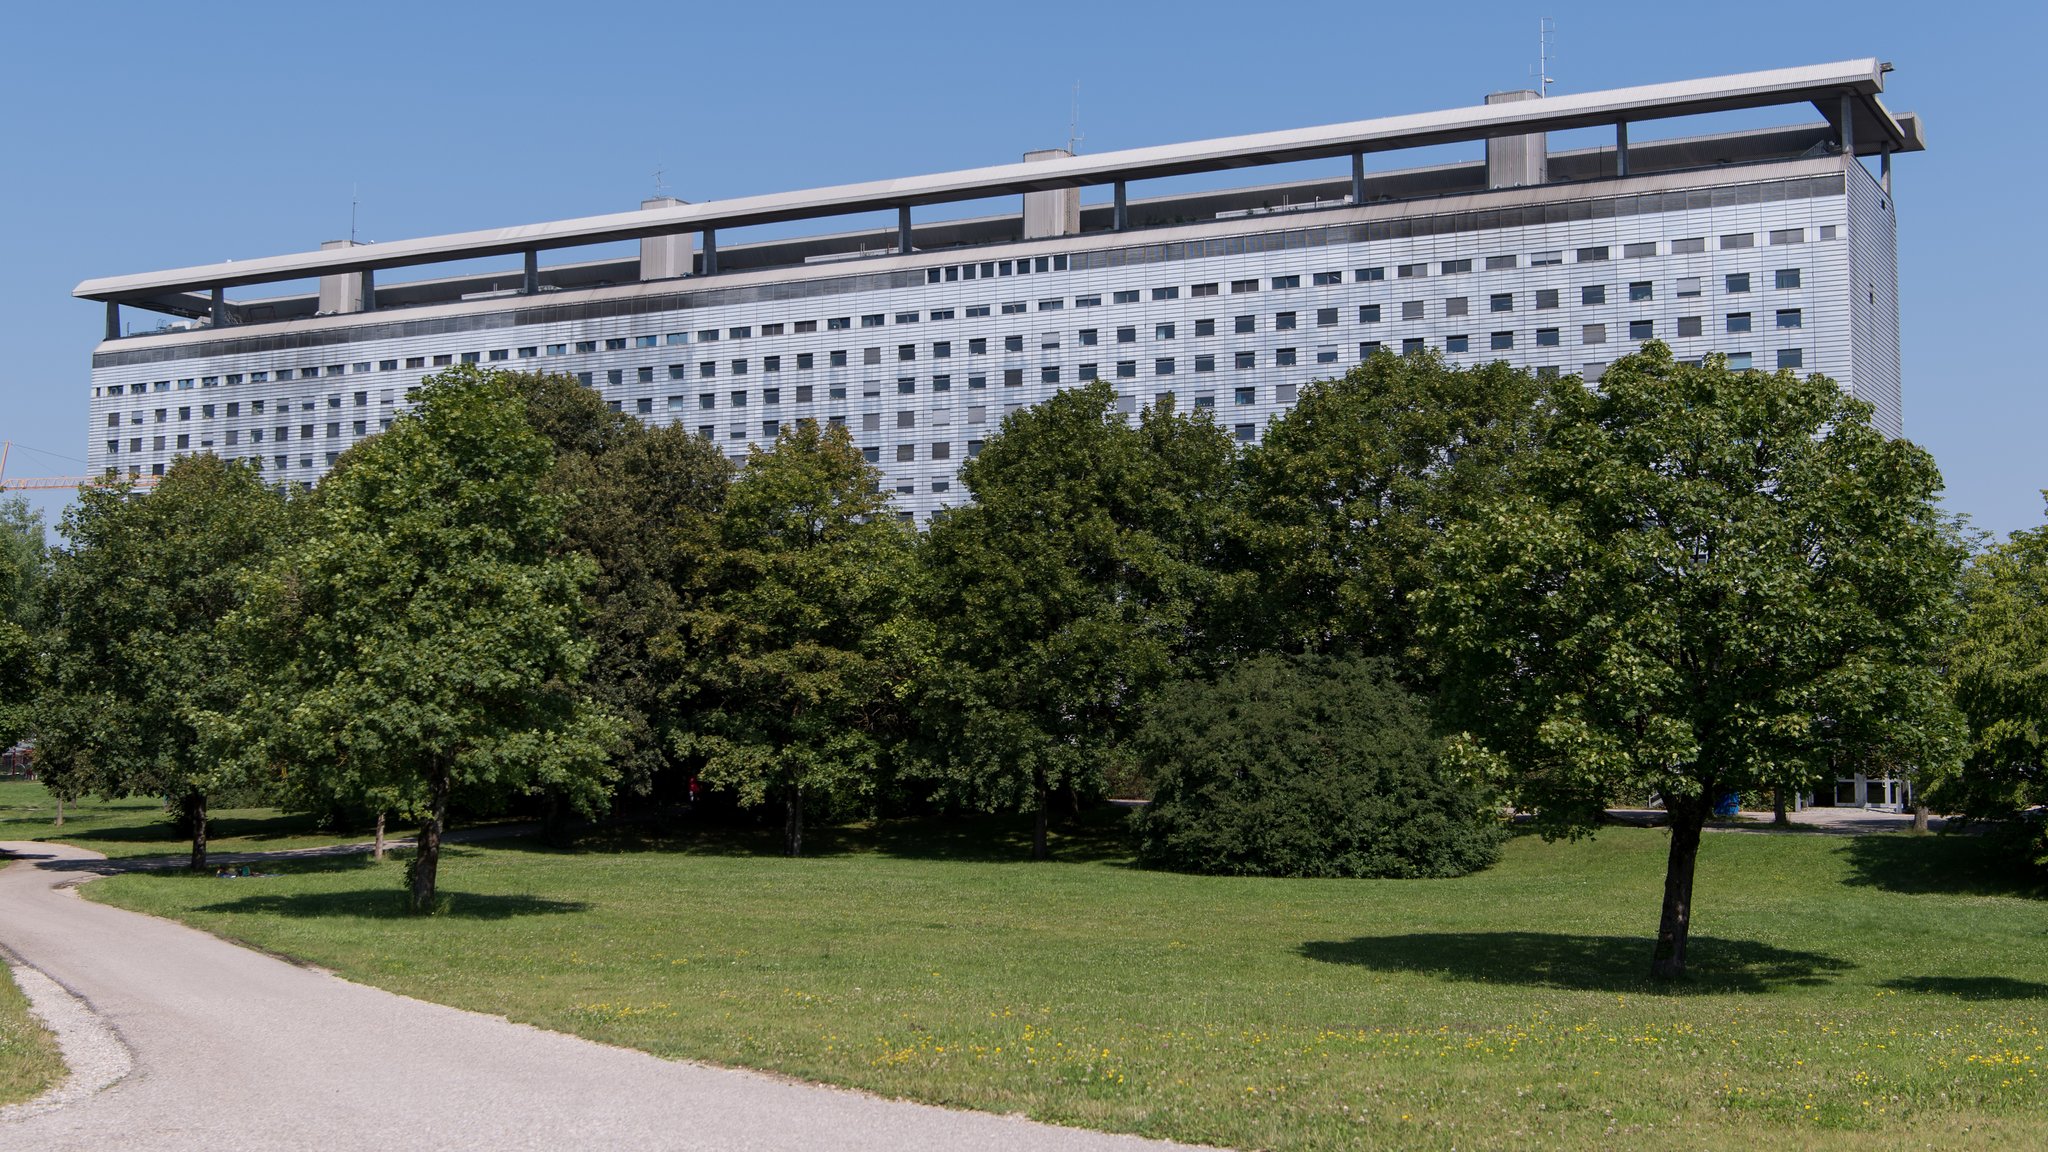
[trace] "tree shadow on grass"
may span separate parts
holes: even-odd
[[[397,920],[409,918],[405,892],[389,887],[326,893],[257,893],[197,907],[196,911],[232,915],[266,915],[293,918],[342,918]],[[530,896],[442,892],[437,916],[457,919],[502,920],[535,915],[571,914],[588,911],[592,907],[588,902]]]
[[[1298,948],[1308,959],[1390,972],[1412,972],[1451,980],[1577,990],[1624,992],[1757,993],[1780,987],[1825,984],[1855,965],[1827,954],[1782,949],[1757,942],[1696,935],[1689,938],[1687,978],[1671,985],[1647,977],[1653,941],[1645,937],[1595,936],[1529,932],[1478,932],[1474,933],[1421,933],[1355,938],[1348,941],[1308,941]]]
[[[1972,976],[1960,977],[1923,976],[1897,978],[1881,982],[1879,986],[1890,990],[1949,996],[1966,1000],[2015,1000],[2048,999],[2048,984],[1999,976]]]
[[[2048,891],[2040,877],[2018,863],[2018,855],[1998,832],[1983,835],[1938,834],[1934,835],[1885,834],[1849,838],[1836,850],[1849,865],[1850,874],[1844,883],[1902,893],[2042,898]]]

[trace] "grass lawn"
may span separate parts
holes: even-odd
[[[55,826],[56,803],[40,782],[0,781],[0,840],[61,841],[116,857],[188,855],[191,839],[180,835],[159,799],[137,798],[110,802],[91,799],[64,805],[64,826]],[[312,817],[284,814],[272,808],[216,810],[209,819],[209,851],[277,851],[367,840],[370,834],[356,830],[341,836],[314,828]]]
[[[746,1066],[927,1101],[1241,1148],[2039,1148],[2048,1144],[2041,1023],[2048,1004],[2048,901],[2012,886],[1971,839],[1712,833],[1702,853],[1694,980],[1675,993],[1644,981],[1667,840],[1660,830],[1612,829],[1585,843],[1516,839],[1493,871],[1454,881],[1275,881],[1186,877],[1131,868],[1108,827],[1065,838],[1059,863],[1025,863],[1015,825],[840,831],[817,857],[790,861],[734,840],[595,844],[567,853],[523,843],[453,848],[442,869],[447,912],[425,920],[401,915],[400,864],[346,860],[289,865],[279,879],[226,880],[173,874],[120,876],[88,885],[90,898],[176,918],[396,991],[666,1055]]]
[[[53,1036],[29,1013],[27,1002],[4,965],[0,965],[0,1106],[34,1098],[57,1082],[64,1074],[64,1067]]]

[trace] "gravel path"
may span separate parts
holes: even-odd
[[[739,1152],[794,1149],[1139,1152],[1173,1145],[1036,1124],[1019,1118],[951,1111],[650,1056],[386,993],[235,946],[193,928],[84,901],[65,887],[91,875],[96,854],[60,845],[13,843],[0,848],[24,859],[0,870],[0,944],[84,1005],[120,1041],[63,1093],[0,1119],[0,1150],[85,1150],[352,1149],[375,1146],[439,1149],[664,1149]],[[60,1008],[52,1023],[72,1053],[77,1011],[68,1025]]]

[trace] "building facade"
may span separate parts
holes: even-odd
[[[1504,94],[1474,108],[1086,157],[1034,152],[1020,165],[702,205],[650,200],[639,211],[524,228],[362,246],[87,282],[75,294],[106,303],[108,337],[93,351],[90,457],[94,472],[147,478],[190,451],[250,459],[277,483],[313,483],[347,447],[387,425],[423,376],[457,363],[574,374],[621,412],[690,428],[738,457],[798,419],[844,424],[894,492],[899,512],[918,519],[966,498],[956,473],[1010,413],[1093,378],[1111,382],[1126,413],[1169,395],[1249,442],[1311,382],[1341,374],[1375,352],[1438,351],[1455,365],[1500,361],[1595,380],[1612,359],[1656,338],[1689,360],[1721,352],[1737,367],[1823,372],[1875,407],[1881,428],[1901,432],[1892,154],[1922,148],[1918,119],[1889,114],[1878,100],[1886,66],[1853,62],[1565,97]],[[1131,199],[1130,183],[1228,168],[1349,157],[1350,171],[1329,178]],[[1630,126],[1704,112],[1782,105],[1817,107],[1821,122],[1629,144]],[[895,209],[898,226],[719,247],[720,228]],[[1484,161],[1382,169],[1382,153],[1457,140],[1486,140]],[[524,258],[507,272],[392,282],[391,270],[499,254]],[[917,224],[915,207],[1017,194],[1017,213]],[[639,257],[541,266],[541,251],[637,239]],[[1549,131],[1611,126],[1613,145],[1550,152]],[[318,293],[229,299],[230,288],[318,278]],[[153,332],[127,332],[123,307],[176,318]],[[1114,200],[1084,207],[1081,188],[1106,185]]]

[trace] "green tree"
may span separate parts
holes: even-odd
[[[1214,874],[1343,877],[1441,877],[1463,875],[1495,861],[1506,826],[1479,790],[1449,769],[1423,699],[1399,685],[1386,661],[1265,655],[1235,664],[1213,680],[1191,679],[1168,685],[1131,742],[1154,787],[1149,805],[1133,814],[1141,859],[1158,867]]]
[[[228,705],[247,689],[245,670],[234,658],[220,623],[243,604],[242,579],[283,541],[285,503],[249,465],[206,455],[180,457],[146,496],[121,485],[84,488],[61,526],[67,545],[57,551],[47,590],[50,666],[37,709],[38,759],[53,793],[72,800],[89,793],[111,799],[139,795],[163,797],[192,837],[191,867],[205,866],[209,797],[240,780],[236,762],[221,760],[202,744],[203,716]]]
[[[1145,410],[1134,424],[1116,409],[1114,388],[1100,380],[1011,415],[961,474],[975,501],[935,516],[926,541],[925,607],[934,645],[922,700],[927,759],[946,789],[972,805],[1034,813],[1033,857],[1047,857],[1047,814],[1056,792],[1094,793],[1154,687],[1213,649],[1210,627],[1228,596],[1228,498],[1234,479],[1235,445],[1206,415],[1176,414],[1170,400]]]
[[[563,500],[547,490],[550,445],[526,424],[520,394],[500,375],[464,366],[429,378],[412,394],[413,407],[385,431],[350,450],[312,495],[304,538],[253,581],[250,604],[235,622],[243,653],[263,674],[237,710],[217,718],[219,742],[247,743],[262,760],[316,776],[315,788],[334,795],[379,795],[415,805],[421,823],[408,885],[414,912],[434,909],[440,848],[451,799],[487,811],[517,794],[556,789],[585,812],[602,805],[614,774],[607,758],[618,725],[579,684],[592,650],[577,632],[591,562],[561,551]]]
[[[599,394],[568,375],[517,375],[507,377],[524,398],[527,421],[553,444],[555,456],[547,487],[567,502],[562,548],[592,557],[598,570],[586,593],[584,633],[596,647],[585,681],[592,695],[621,720],[623,737],[614,757],[621,791],[646,796],[674,772],[674,748],[695,693],[687,664],[686,611],[703,594],[717,564],[719,517],[733,468],[718,448],[678,424],[650,428],[632,416],[609,410]]]
[[[1975,556],[1961,583],[1962,622],[1947,656],[1953,700],[1968,722],[1969,741],[1964,761],[1932,782],[1930,798],[1942,808],[1969,819],[2014,820],[2048,801],[2048,527],[2017,532]],[[2048,825],[2038,820],[2019,824],[2027,864],[2036,868],[2048,867]]]
[[[685,622],[702,695],[679,749],[702,759],[705,784],[733,790],[748,808],[779,800],[784,807],[786,852],[800,855],[806,805],[826,806],[873,794],[894,726],[903,655],[896,621],[913,571],[913,537],[891,512],[876,469],[866,463],[844,428],[803,420],[785,427],[770,450],[756,447],[730,488],[711,588]]]
[[[1503,492],[1511,465],[1540,443],[1545,416],[1544,388],[1531,372],[1498,362],[1473,368],[1448,367],[1437,355],[1395,356],[1381,352],[1340,378],[1307,385],[1295,407],[1274,420],[1244,459],[1249,561],[1259,572],[1248,631],[1256,645],[1294,651],[1360,653],[1397,660],[1413,674],[1416,620],[1410,594],[1428,582],[1425,550],[1446,524]]]
[[[42,517],[20,497],[0,498],[0,751],[28,735],[40,656],[36,639],[40,626],[40,597],[48,566]]]
[[[1685,972],[1694,870],[1703,824],[1719,794],[1803,787],[1826,772],[1830,757],[1880,751],[1922,764],[1951,758],[1959,731],[1933,663],[1960,557],[1934,505],[1940,475],[1925,451],[1872,429],[1870,408],[1825,378],[1729,370],[1721,357],[1687,366],[1656,342],[1612,365],[1596,390],[1558,389],[1556,423],[1512,493],[1452,527],[1431,551],[1436,581],[1416,594],[1442,671],[1448,712],[1491,759],[1508,789],[1549,834],[1588,828],[1620,787],[1661,794],[1672,832],[1653,974],[1672,979]]]

